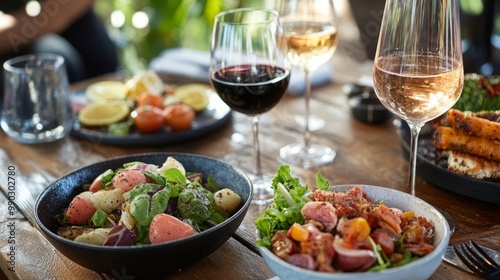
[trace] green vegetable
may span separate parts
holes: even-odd
[[[94,213],[94,214],[91,219],[92,222],[95,227],[102,227],[103,225],[106,221],[108,217],[108,216],[103,210],[99,209]]]
[[[149,183],[141,183],[132,190],[129,197],[130,212],[134,217],[139,225],[145,226],[149,226],[155,215],[162,213],[166,210],[170,195],[170,189],[160,185]]]
[[[390,260],[385,253],[379,244],[376,244],[372,238],[368,236],[368,239],[370,243],[374,249],[373,251],[374,251],[377,261],[377,265],[376,265],[372,267],[367,271],[378,271],[383,270],[391,266],[391,264]]]
[[[182,190],[179,195],[177,205],[179,212],[184,219],[191,219],[198,224],[213,218],[213,222],[217,224],[224,220],[217,217],[219,215],[220,215],[220,211],[216,205],[214,199],[213,194],[198,183],[191,183]],[[213,215],[218,214],[217,216]]]
[[[170,168],[164,172],[164,175],[167,180],[167,181],[178,184],[184,186],[189,182],[186,178],[182,173],[181,171],[176,168]]]
[[[171,197],[178,197],[180,192],[186,185],[189,181],[186,178],[182,173],[181,171],[176,168],[170,168],[164,172],[164,175],[166,179],[168,187],[171,189]]]
[[[257,243],[262,246],[270,247],[272,236],[279,230],[288,230],[292,224],[296,222],[302,224],[305,222],[303,217],[300,212],[304,204],[310,200],[309,195],[309,187],[306,185],[301,185],[300,180],[292,175],[290,171],[290,167],[286,165],[281,165],[272,181],[272,187],[274,190],[274,201],[255,221],[256,226],[260,233],[261,239]],[[323,188],[329,183],[319,174],[317,174],[317,185]]]
[[[480,111],[489,111],[500,110],[500,95],[493,96],[487,91],[487,87],[492,87],[492,84],[497,84],[500,82],[498,77],[483,77],[479,75],[467,75],[464,79],[464,86],[460,97],[456,103],[453,108],[463,111],[479,112]]]
[[[112,185],[112,180],[115,175],[115,173],[113,170],[109,169],[108,168],[101,176],[101,189],[105,189],[111,185]]]
[[[143,171],[142,171],[144,175],[151,179],[153,182],[159,185],[165,185],[166,183],[165,178],[163,177],[159,174],[158,173],[145,170]]]
[[[115,123],[108,126],[108,134],[112,135],[113,136],[125,136],[129,134],[130,132],[130,126],[131,126],[130,122],[122,122],[118,123]]]

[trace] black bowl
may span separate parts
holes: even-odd
[[[348,102],[354,117],[359,120],[366,123],[374,124],[378,123],[382,123],[391,118],[392,114],[382,105],[380,101],[374,93],[362,93],[350,97]]]
[[[195,263],[217,250],[224,243],[228,240],[241,224],[251,202],[252,184],[246,175],[229,164],[216,159],[197,155],[173,153],[152,153],[131,155],[115,158],[87,166],[72,172],[60,178],[44,189],[36,200],[35,209],[36,222],[50,243],[68,258],[82,266],[95,271],[120,275],[144,277],[157,277],[168,274]],[[186,171],[198,171],[213,178],[216,184],[222,188],[230,188],[241,196],[242,202],[238,209],[224,222],[212,228],[187,238],[167,243],[151,245],[116,247],[81,244],[58,236],[56,232],[60,225],[54,217],[68,206],[74,196],[83,191],[82,185],[90,182],[107,169],[115,169],[120,167],[125,163],[133,161],[139,161],[161,165],[168,156],[172,156],[184,165]]]

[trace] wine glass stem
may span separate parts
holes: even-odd
[[[310,112],[310,108],[311,88],[311,71],[307,70],[305,70],[305,82],[306,86],[305,99],[305,120],[304,125],[305,123],[304,143],[305,147],[309,147],[311,140],[311,135],[309,126]]]
[[[259,133],[259,115],[255,115],[250,117],[252,125],[253,139],[254,150],[255,158],[255,173],[256,177],[262,177],[261,163],[260,158],[260,154]]]
[[[415,187],[416,171],[418,143],[418,139],[420,131],[423,125],[421,124],[409,124],[410,128],[411,137],[410,146],[410,155],[409,164],[410,162],[409,171],[409,186],[411,195],[415,196]]]

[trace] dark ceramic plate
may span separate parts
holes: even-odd
[[[422,129],[419,138],[419,150],[417,160],[417,175],[434,185],[452,192],[476,199],[493,203],[500,204],[500,183],[476,179],[450,171],[441,165],[432,155],[430,144],[430,140],[432,136],[432,132],[429,125],[425,125]],[[409,152],[410,134],[409,127],[403,121],[400,130],[400,135],[403,154],[409,160]]]
[[[191,128],[187,130],[176,132],[170,131],[168,127],[164,126],[160,131],[149,134],[144,134],[134,130],[128,136],[115,136],[108,134],[105,127],[101,129],[97,128],[86,128],[81,126],[77,118],[75,118],[72,134],[80,138],[87,139],[99,143],[120,146],[157,145],[168,145],[194,139],[206,134],[217,130],[221,128],[231,120],[231,109],[220,99],[216,93],[212,92],[208,106],[204,111],[197,113]],[[73,102],[78,103],[85,103],[85,90],[78,91],[73,94]]]
[[[242,222],[251,201],[252,187],[251,183],[245,174],[226,163],[212,158],[196,155],[172,153],[156,153],[123,156],[87,166],[72,172],[58,179],[41,192],[35,203],[35,215],[37,223],[50,243],[71,260],[85,267],[95,271],[128,276],[136,276],[140,279],[165,275],[197,262],[215,251],[232,236]],[[139,161],[161,165],[168,156],[172,156],[184,165],[186,171],[199,171],[206,176],[210,176],[219,187],[232,189],[241,196],[242,202],[238,209],[224,222],[214,227],[190,237],[176,241],[161,244],[141,246],[109,247],[90,245],[78,243],[62,238],[55,233],[60,224],[56,221],[55,216],[68,206],[74,196],[83,191],[81,187],[83,183],[90,183],[96,177],[106,170],[119,168],[125,163],[133,161]]]

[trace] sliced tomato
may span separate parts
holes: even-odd
[[[164,123],[164,118],[162,112],[160,108],[148,105],[144,105],[146,106],[141,106],[136,108],[131,114],[134,124],[139,131],[145,133],[149,133],[157,131],[161,128]]]
[[[168,106],[163,110],[164,122],[174,131],[178,131],[185,130],[191,127],[195,117],[195,110],[191,106],[181,103],[177,103]]]

